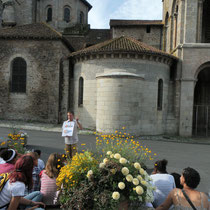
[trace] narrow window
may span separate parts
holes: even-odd
[[[47,9],[47,20],[45,21],[49,22],[52,21],[52,9],[53,8],[49,7]]]
[[[66,23],[70,22],[70,8],[66,7],[64,9],[64,21],[68,22]]]
[[[157,108],[158,110],[162,110],[163,96],[163,80],[161,79],[159,79],[158,84],[158,93],[157,104]]]
[[[84,24],[84,13],[82,12],[80,12],[80,24]]]
[[[25,60],[22,58],[18,57],[14,59],[12,63],[11,82],[11,92],[24,93],[26,92],[26,70],[27,66]]]
[[[151,31],[151,26],[147,25],[146,28],[146,33],[150,33]]]
[[[78,106],[82,106],[83,104],[83,93],[84,83],[84,79],[81,77],[80,76],[79,83],[79,93],[78,102]]]

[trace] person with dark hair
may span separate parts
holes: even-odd
[[[192,205],[194,206],[194,209],[201,210],[208,210],[210,207],[208,202],[208,198],[205,193],[195,190],[195,188],[199,185],[200,181],[200,176],[198,172],[194,169],[189,167],[183,170],[180,180],[181,185],[184,186],[182,190],[177,188],[173,189],[169,194],[167,198],[157,209],[158,210],[164,210],[169,209],[173,204],[175,210],[181,210],[179,209],[189,210],[193,209]],[[190,200],[192,204],[189,203],[188,199]]]
[[[20,204],[21,204],[32,207],[28,209],[35,209],[39,207],[41,204],[41,206],[45,206],[45,204],[41,202],[36,202],[36,199],[38,199],[35,194],[24,198],[24,194],[25,188],[27,185],[29,189],[33,186],[32,174],[34,163],[33,159],[31,156],[27,155],[22,155],[17,161],[15,165],[15,170],[10,174],[9,179],[0,193],[0,209],[6,210],[16,210]],[[32,199],[26,199],[30,197]]]
[[[41,150],[38,149],[33,151],[37,153],[39,157],[38,158],[38,166],[37,166],[41,172],[45,167],[44,161],[41,159],[40,160],[41,154]]]
[[[155,162],[154,167],[154,169],[151,176],[153,184],[155,185],[156,189],[154,193],[154,199],[153,206],[156,207],[157,207],[164,202],[171,190],[175,188],[175,183],[174,178],[173,176],[168,174],[166,168],[168,161],[164,159],[163,160],[159,160]]]
[[[9,173],[14,170],[16,159],[17,161],[17,152],[15,150],[11,149],[5,149],[1,151],[0,156],[2,157],[5,162],[6,163],[0,164],[0,174],[5,173]]]
[[[183,187],[180,183],[180,179],[181,175],[177,173],[174,172],[170,174],[174,177],[176,188],[182,189]]]
[[[62,136],[64,137],[65,141],[66,153],[69,158],[71,158],[76,154],[77,150],[77,143],[79,139],[78,140],[77,128],[82,129],[82,126],[80,122],[78,117],[77,116],[75,120],[74,117],[74,113],[73,111],[69,111],[68,110],[67,115],[68,120],[63,123],[62,130]]]

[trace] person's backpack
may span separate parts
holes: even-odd
[[[0,174],[0,193],[4,187],[6,183],[9,179],[9,173],[2,173],[4,174]]]

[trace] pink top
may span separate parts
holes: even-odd
[[[57,198],[57,191],[56,178],[50,178],[45,172],[44,170],[42,174],[41,175],[41,179],[40,177],[41,183],[41,187],[40,191],[43,195],[43,202],[48,205],[52,205],[56,203],[54,202]]]
[[[15,168],[15,165],[14,164],[6,163],[2,163],[4,164],[0,164],[0,174],[4,173],[8,173],[12,172]]]

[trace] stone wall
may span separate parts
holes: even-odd
[[[79,22],[78,15],[79,11],[83,11],[84,15],[85,24],[87,24],[88,9],[86,5],[85,5],[79,0],[75,1],[67,0],[58,0],[60,1],[54,0],[45,0],[43,1],[39,1],[38,3],[38,7],[39,9],[37,15],[37,21],[39,22],[41,21],[46,22],[47,12],[47,7],[51,5],[52,7],[52,21],[47,23],[49,24],[59,31],[63,31],[65,29],[64,28],[73,26],[77,23]],[[67,22],[63,20],[64,14],[64,7],[67,6],[70,8],[70,21],[68,24]]]
[[[74,97],[74,110],[76,115],[79,116],[84,128],[95,128],[98,124],[99,131],[109,132],[113,132],[114,129],[121,129],[123,125],[128,128],[132,132],[137,135],[150,134],[161,134],[166,132],[166,118],[168,110],[168,94],[170,69],[168,65],[154,61],[133,59],[102,59],[98,60],[89,60],[76,63],[74,70],[74,82],[75,86]],[[125,73],[136,74],[144,79],[126,78],[110,78],[106,77],[103,79],[98,78],[96,81],[96,77],[101,74],[113,73],[114,72],[121,72]],[[158,82],[159,78],[163,80],[163,108],[161,111],[157,110],[157,102]],[[82,75],[84,79],[84,97],[83,106],[78,106],[78,95],[79,79]]]
[[[122,27],[124,26],[113,27],[112,30],[113,38],[123,36],[123,35],[131,37],[137,40],[145,43],[151,46],[155,47],[159,49],[162,49],[162,25],[159,26],[151,25],[151,29],[150,33],[147,33],[146,28],[147,30],[147,26],[145,25],[141,25],[143,26],[131,26],[127,27],[127,26]]]
[[[59,85],[60,61],[63,56],[68,54],[67,48],[59,41],[40,41],[26,40],[28,41],[20,40],[0,40],[0,58],[1,62],[0,69],[0,115],[1,119],[11,119],[29,121],[49,122],[56,123],[58,122],[59,102]],[[26,61],[27,67],[26,93],[14,93],[10,92],[10,85],[12,64],[13,58],[20,57]],[[66,102],[62,102],[61,106],[65,106]],[[68,71],[68,68],[64,68],[64,71]],[[65,80],[63,83],[66,84]],[[65,91],[63,94],[66,95]],[[64,86],[66,90],[65,84]]]

